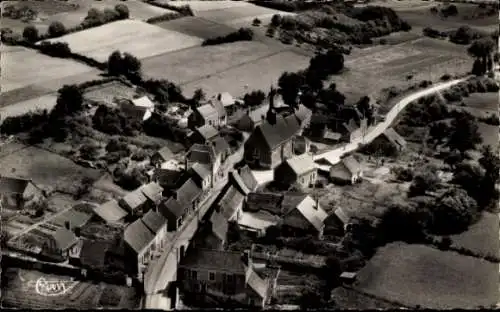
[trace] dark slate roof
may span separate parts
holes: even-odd
[[[281,205],[284,197],[282,194],[274,193],[254,193],[256,192],[248,194],[245,209],[249,211],[256,212],[262,210],[267,211],[273,214],[278,216],[282,215],[282,207]]]
[[[97,241],[84,239],[83,241],[80,253],[80,261],[83,266],[92,268],[103,269],[105,266],[105,259],[106,253],[110,247],[110,243],[106,241]]]
[[[176,192],[177,198],[177,200],[181,203],[191,203],[200,196],[202,191],[190,177]]]
[[[203,180],[211,174],[210,168],[208,165],[199,163],[195,163],[191,168],[192,171]]]
[[[113,199],[111,200],[106,202],[99,206],[94,209],[94,213],[96,214],[105,221],[108,222],[115,222],[120,220],[124,218],[128,213],[120,207],[117,201]]]
[[[218,204],[220,208],[222,213],[226,219],[228,219],[233,215],[236,210],[237,206],[244,201],[244,195],[240,192],[234,187],[230,186],[224,194],[222,198],[220,199],[219,204]]]
[[[222,137],[217,137],[212,141],[212,145],[214,149],[215,155],[218,155],[225,151],[227,151],[231,148],[230,147],[226,140]]]
[[[213,138],[218,135],[218,130],[216,129],[212,126],[207,124],[197,128],[195,131],[201,135],[205,140],[209,140]]]
[[[190,149],[187,156],[189,161],[193,162],[197,162],[205,164],[210,164],[212,163],[212,159],[213,153],[212,155],[213,148],[207,145],[201,144],[194,144]]]
[[[216,271],[230,272],[234,274],[246,274],[246,268],[242,258],[242,254],[239,252],[224,251],[216,250],[193,248],[188,251],[186,256],[181,261],[180,266],[195,269],[200,269]]]
[[[342,159],[342,161],[347,170],[352,174],[356,174],[357,173],[361,170],[361,166],[359,162],[351,155]]]
[[[239,169],[239,174],[243,181],[246,185],[250,191],[254,191],[258,186],[258,182],[253,175],[249,166],[245,164],[245,166]]]
[[[129,193],[122,198],[123,202],[124,202],[130,207],[134,210],[135,209],[144,204],[147,200],[147,198],[143,193],[141,188],[139,188]]]
[[[250,289],[254,291],[260,298],[266,298],[268,292],[269,286],[268,282],[260,277],[252,268],[248,268],[245,278],[246,283]]]
[[[160,185],[167,188],[176,188],[178,187],[184,172],[159,168],[154,170],[153,179],[157,180]]]
[[[167,200],[162,202],[159,206],[159,210],[162,215],[166,218],[168,219],[172,213],[177,218],[183,216],[185,210],[184,209],[183,205],[178,201],[172,197]]]
[[[158,203],[162,198],[163,189],[159,184],[155,182],[152,182],[145,185],[141,188],[142,193],[150,200],[155,203]]]
[[[141,219],[137,219],[136,221],[127,226],[124,232],[124,240],[135,252],[139,253],[154,239],[154,235],[147,227],[142,221]]]
[[[300,130],[300,126],[296,118],[292,115],[285,118],[279,115],[277,117],[276,123],[270,124],[267,120],[261,124],[257,126],[257,131],[261,131],[261,132],[266,144],[272,149],[276,148],[279,145],[286,141],[292,139],[295,134]]]
[[[245,183],[237,171],[233,170],[234,171],[230,171],[230,177],[232,182],[234,186],[238,188],[238,190],[242,192],[244,195],[248,195],[249,192],[250,194],[250,190]]]
[[[156,234],[160,229],[166,222],[167,221],[165,217],[159,213],[153,210],[149,210],[142,218],[142,222],[146,225],[151,232]]]
[[[283,199],[281,205],[283,213],[283,214],[287,214],[288,213],[294,209],[308,196],[307,194],[299,193],[288,193],[284,194]]]
[[[214,211],[211,216],[209,220],[212,226],[212,232],[215,236],[221,240],[226,240],[227,235],[228,231],[228,222],[226,218],[221,214],[215,211]]]
[[[52,236],[57,247],[59,249],[63,251],[66,250],[72,246],[78,239],[73,232],[63,227],[64,228],[60,228],[53,233]]]
[[[155,154],[160,156],[164,160],[166,161],[171,159],[174,157],[174,153],[171,151],[169,147],[165,146],[158,150]]]
[[[27,186],[30,182],[30,180],[10,177],[2,176],[0,178],[0,194],[23,194]]]

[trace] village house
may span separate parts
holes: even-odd
[[[172,170],[168,169],[156,168],[153,173],[152,172],[151,181],[158,183],[164,190],[164,194],[166,190],[168,194],[170,190],[180,187],[184,173],[183,171]]]
[[[248,165],[246,165],[240,169],[239,168],[238,173],[242,180],[250,191],[252,192],[256,190],[258,186],[258,182]]]
[[[142,186],[141,190],[144,195],[149,201],[149,202],[153,204],[153,207],[156,207],[160,202],[162,198],[163,189],[158,183],[154,182],[151,182],[147,184],[143,186]]]
[[[288,187],[293,185],[297,186],[302,189],[304,189],[310,186],[315,184],[317,176],[317,172],[314,161],[311,155],[307,154],[302,155],[293,157],[286,160],[280,165],[275,169],[275,176],[280,178],[276,181],[282,185]]]
[[[191,166],[190,171],[191,176],[197,185],[204,191],[213,187],[211,169],[208,165],[199,163],[195,163],[195,164]]]
[[[293,140],[300,128],[297,119],[291,115],[285,118],[279,115],[278,116],[271,110],[268,115],[268,119],[260,125],[256,127],[249,138],[245,143],[244,157],[246,162],[251,165],[268,169],[273,169],[286,159],[292,157],[294,153],[293,148]]]
[[[202,188],[198,187],[192,178],[187,179],[180,188],[174,192],[173,197],[178,201],[181,206],[185,207],[187,213],[189,213],[196,210],[202,200]]]
[[[344,209],[341,207],[339,207],[334,210],[334,213],[330,214],[325,221],[325,234],[331,235],[335,235],[339,236],[344,235],[350,225],[352,214],[349,210]]]
[[[107,223],[111,224],[120,223],[129,213],[122,208],[121,208],[117,201],[113,199],[102,204],[94,209],[94,214]]]
[[[270,281],[259,276],[255,271],[250,257],[248,252],[244,253],[215,250],[194,248],[188,252],[186,256],[179,264],[178,279],[180,282],[180,289],[182,293],[202,302],[204,297],[208,295],[212,298],[220,298],[219,307],[227,300],[237,302],[243,306],[251,306],[261,308],[265,307],[270,297],[272,287]]]
[[[233,186],[245,196],[249,194],[250,190],[236,170],[231,170],[229,173],[229,184]]]
[[[245,197],[245,195],[238,190],[238,189],[231,185],[224,191],[222,196],[218,202],[216,203],[215,210],[220,213],[229,221],[238,220],[242,210]]]
[[[140,216],[149,210],[156,207],[160,201],[162,197],[163,188],[159,184],[155,182],[151,182],[141,187],[140,187],[121,198],[118,202],[120,206],[127,211],[130,215],[135,216]]]
[[[106,268],[106,255],[111,246],[109,241],[96,240],[80,239],[78,246],[70,257],[70,264],[81,267],[86,270],[100,271],[104,271]]]
[[[294,153],[297,155],[301,155],[309,152],[311,147],[311,141],[307,138],[304,136],[298,136],[294,139],[293,143],[294,149]]]
[[[210,125],[205,125],[195,129],[191,135],[190,138],[191,143],[196,144],[196,143],[200,144],[204,144],[208,143],[213,139],[218,136],[219,133],[217,129]]]
[[[219,93],[215,98],[215,100],[219,101],[223,106],[224,108],[228,115],[233,114],[236,108],[235,107],[238,103],[238,102],[231,94],[227,92],[222,92],[224,93]]]
[[[174,153],[166,146],[160,149],[151,156],[150,161],[151,165],[157,168],[160,168],[162,164],[174,158]]]
[[[217,137],[212,141],[204,145],[200,144],[195,144],[191,147],[186,156],[185,161],[186,162],[185,167],[190,168],[193,164],[198,163],[202,164],[207,165],[211,168],[212,179],[212,183],[214,184],[223,177],[224,173],[222,169],[222,165],[225,161],[231,154],[231,150],[229,145],[225,139],[221,137]]]
[[[361,166],[359,162],[352,156],[348,156],[340,160],[340,162],[330,167],[330,177],[333,182],[339,184],[353,184],[359,182],[363,176],[363,171]]]
[[[283,217],[281,225],[282,232],[294,236],[303,236],[312,234],[321,239],[323,235],[325,224],[324,225],[325,220],[328,216],[326,212],[321,207],[318,201],[306,194],[299,198],[293,208],[283,207],[290,211]]]
[[[235,127],[240,130],[247,132],[251,132],[266,119],[266,115],[269,109],[269,105],[263,105],[251,110],[252,109],[247,109],[246,113],[237,121]]]
[[[0,208],[17,209],[22,209],[38,202],[44,199],[43,191],[34,184],[32,180],[4,176],[0,176]]]
[[[121,111],[127,116],[135,119],[139,122],[145,121],[151,117],[154,111],[154,103],[146,96],[144,96],[139,98],[130,100],[124,100],[117,102],[120,106]]]
[[[187,210],[183,207],[181,203],[171,196],[169,199],[163,201],[158,208],[159,212],[166,218],[167,222],[167,231],[170,232],[176,231],[181,226],[185,216],[186,216]]]
[[[188,126],[193,129],[206,125],[209,125],[217,128],[225,126],[227,123],[227,114],[223,105],[220,101],[216,100],[212,100],[207,103],[195,108],[191,114],[188,118]]]
[[[228,221],[220,212],[214,211],[210,216],[208,220],[202,222],[198,230],[193,239],[192,247],[197,248],[203,248],[217,250],[224,250],[227,239],[228,227]]]
[[[252,212],[265,211],[277,216],[282,216],[284,213],[282,209],[282,202],[284,198],[284,195],[279,193],[263,192],[253,192],[248,194],[246,201],[243,207],[244,211]]]
[[[142,217],[142,221],[146,226],[155,236],[154,242],[151,246],[151,250],[153,253],[153,257],[155,254],[159,255],[162,249],[166,246],[167,230],[167,221],[165,217],[160,213],[154,210],[150,210]]]
[[[48,254],[64,258],[64,259],[68,258],[70,251],[78,242],[79,238],[75,234],[75,233],[66,227],[63,227],[58,229],[50,235],[49,239],[43,245],[42,249]]]
[[[141,280],[149,262],[153,257],[151,250],[153,245],[155,244],[155,235],[144,223],[141,219],[138,219],[126,227],[124,231],[125,252],[126,258],[133,260],[126,262],[132,266],[127,269],[132,273],[137,274],[139,279]]]

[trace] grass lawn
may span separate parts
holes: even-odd
[[[54,58],[41,54],[36,51],[21,47],[16,47],[2,46],[1,50],[2,54],[1,64],[2,70],[2,93],[16,89],[26,87],[35,84],[39,84],[71,76],[78,76],[81,74],[89,74],[88,80],[93,79],[98,79],[97,75],[98,71],[86,65],[68,59]],[[52,88],[44,85],[43,88]]]
[[[468,230],[460,234],[449,236],[452,240],[452,247],[459,248],[465,248],[479,255],[490,255],[498,257],[500,248],[500,243],[498,238],[499,228],[499,219],[497,215],[492,213],[484,212],[480,220],[476,223],[470,226]]]
[[[66,158],[50,152],[35,147],[31,146],[15,151],[0,158],[0,175],[6,175],[32,179],[34,182],[47,189],[66,189],[76,187],[83,177],[87,177],[98,178],[101,174],[99,171],[79,166]]]
[[[138,20],[128,19],[114,22],[97,27],[59,37],[50,41],[67,42],[73,52],[79,53],[95,59],[102,62],[106,61],[110,54],[116,50],[123,52],[127,52],[141,59],[157,55],[190,47],[201,44],[202,40],[196,37],[186,35],[175,31],[171,31]]]
[[[446,252],[422,245],[410,245],[402,243],[392,243],[379,249],[377,253],[359,273],[355,289],[362,291],[380,298],[400,303],[406,306],[413,307],[420,306],[424,308],[440,309],[489,307],[496,304],[498,300],[498,265],[490,262],[471,257],[460,255],[454,252]]]

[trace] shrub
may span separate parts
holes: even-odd
[[[30,131],[41,126],[46,123],[49,119],[49,115],[47,110],[40,111],[30,112],[23,115],[6,117],[3,121],[0,127],[0,133],[8,135],[16,134],[24,132]],[[37,134],[43,137],[43,133],[38,132]]]
[[[140,129],[140,124],[134,119],[128,118],[117,109],[110,108],[105,105],[100,105],[97,110],[92,119],[93,126],[95,129],[108,134],[115,135],[134,135],[136,130]]]
[[[166,21],[168,21],[183,17],[183,15],[179,13],[175,12],[175,13],[170,12],[159,16],[152,17],[146,20],[146,22],[150,24],[154,24]]]
[[[260,26],[262,22],[260,19],[256,18],[255,18],[252,23],[254,27],[255,26]]]
[[[489,125],[498,126],[500,125],[500,120],[498,115],[496,114],[491,114],[487,117],[478,119],[480,120],[480,121]]]
[[[130,153],[130,149],[128,144],[124,139],[120,137],[121,138],[112,138],[108,143],[105,148],[106,152],[110,153],[111,152],[125,151],[128,155]]]
[[[449,74],[445,74],[441,76],[440,80],[445,81],[447,81],[451,79],[451,75]]]
[[[148,155],[148,154],[145,150],[141,149],[138,149],[132,154],[131,159],[135,161],[143,161],[147,159]]]
[[[37,41],[38,41],[39,35],[38,29],[34,26],[33,25],[29,25],[24,28],[22,36],[23,36],[23,38],[29,42],[33,43]]]
[[[53,42],[43,41],[39,46],[39,51],[44,54],[55,57],[67,58],[71,56],[72,53],[70,49],[68,44],[64,42]]]
[[[49,26],[48,31],[48,35],[52,38],[62,36],[66,34],[67,32],[66,27],[62,23],[58,21],[53,21]]]
[[[202,44],[203,46],[210,45],[214,45],[226,43],[230,43],[238,41],[249,41],[253,40],[253,32],[251,29],[247,28],[241,28],[237,31],[229,34],[225,36],[221,36],[213,38],[206,39]]]
[[[395,167],[391,168],[391,170],[396,177],[396,179],[400,181],[409,182],[413,180],[414,174],[413,170],[410,168],[398,167]]]
[[[432,191],[436,190],[440,182],[440,181],[434,169],[429,168],[425,168],[414,177],[409,189],[408,196],[415,196],[424,195],[428,191]]]
[[[124,4],[117,4],[114,8],[118,15],[118,18],[121,19],[125,19],[129,18],[129,11],[128,7]]]
[[[141,169],[137,168],[130,170],[124,170],[121,168],[117,168],[114,173],[114,180],[116,184],[120,186],[126,190],[134,190],[146,183],[147,183],[148,179],[145,173]]]
[[[83,145],[79,148],[80,155],[83,159],[92,161],[97,159],[99,152],[100,147],[97,145],[92,143],[88,143]]]

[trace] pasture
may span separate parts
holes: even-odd
[[[62,189],[66,190],[72,187],[78,186],[83,177],[98,178],[101,174],[99,171],[79,166],[68,159],[48,151],[32,146],[15,150],[11,153],[2,155],[0,159],[0,175],[5,175],[14,176],[31,179],[41,187],[48,190],[57,189]]]
[[[115,307],[128,308],[132,308],[136,307],[136,295],[134,291],[126,287],[81,281],[75,281],[72,277],[50,274],[46,274],[38,271],[10,268],[3,272],[6,283],[2,287],[2,305],[19,308],[34,309],[46,309],[51,310],[63,308],[84,309],[95,309],[102,305],[109,306],[107,298],[102,298],[105,294],[109,296],[109,291],[112,290],[114,294],[118,296]]]
[[[12,47],[2,45],[1,51],[2,55],[1,61],[2,75],[2,93],[35,84],[39,84],[43,83],[43,88],[47,88],[47,82],[70,76],[79,77],[84,74],[85,80],[79,82],[98,78],[98,71],[83,64],[67,59],[55,58],[47,56],[26,48],[20,47]],[[62,84],[55,89],[57,90]]]
[[[365,95],[371,95],[375,98],[382,89],[394,86],[404,88],[424,80],[438,81],[443,74],[463,74],[471,70],[473,60],[467,54],[464,47],[440,40],[428,38],[422,38],[395,45],[387,45],[355,50],[349,55],[345,57],[345,66],[347,70],[340,75],[332,76],[331,81],[336,83],[338,89],[349,97],[358,98]]]
[[[201,44],[203,40],[199,38],[168,30],[136,20],[122,20],[111,23],[79,32],[66,35],[48,41],[67,42],[72,51],[95,59],[101,62],[105,62],[111,53],[117,50],[130,53],[140,59],[187,48]]]
[[[489,255],[498,257],[500,248],[500,243],[498,239],[499,227],[499,219],[497,215],[484,211],[479,221],[470,226],[468,230],[460,234],[450,236],[452,243],[452,247],[457,248],[464,248],[473,252],[481,256],[485,256]]]
[[[165,54],[150,58],[144,59],[142,63],[143,72],[148,76],[156,78],[165,78],[179,83],[184,84],[209,77],[215,73],[221,73],[231,68],[263,58],[273,55],[279,51],[264,44],[257,42],[242,41],[234,43],[210,46],[198,47],[176,52]]]
[[[255,89],[259,89],[267,92],[272,84],[276,85],[278,77],[285,71],[295,72],[303,69],[307,67],[309,63],[309,58],[289,51],[283,51],[235,66],[224,71],[211,74],[210,77],[191,82],[183,85],[183,90],[188,94],[192,94],[197,88],[203,88],[209,94],[214,94],[222,92],[227,92],[237,97],[242,96],[247,92]]]
[[[403,243],[392,243],[379,249],[375,255],[358,274],[358,280],[354,287],[358,290],[380,298],[400,303],[406,306],[439,309],[488,307],[497,303],[498,297],[498,265],[490,262],[471,257],[460,255],[454,252],[446,252],[422,245],[410,245]]]

